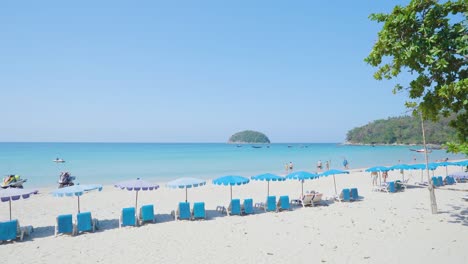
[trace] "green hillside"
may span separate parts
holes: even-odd
[[[403,116],[401,117],[393,117],[386,119],[382,119],[374,121],[366,125],[352,129],[347,134],[347,142],[351,144],[422,144],[422,136],[421,123],[420,119],[412,116]],[[440,145],[452,140],[456,140],[456,131],[448,125],[449,121],[453,119],[453,117],[442,118],[436,123],[427,121],[425,122],[426,140],[428,144],[436,144]]]
[[[268,137],[264,134],[260,132],[250,130],[247,130],[236,133],[229,138],[228,142],[231,143],[270,143],[270,141]]]

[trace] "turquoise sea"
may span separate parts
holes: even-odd
[[[317,160],[322,160],[324,165],[326,160],[331,161],[331,168],[341,168],[344,157],[349,161],[350,168],[365,168],[377,165],[392,165],[397,164],[399,160],[403,163],[412,163],[415,157],[418,164],[424,162],[424,155],[409,149],[418,149],[422,146],[351,146],[334,143],[306,143],[259,145],[261,148],[254,148],[250,145],[236,145],[220,143],[63,143],[0,143],[0,173],[4,175],[9,174],[18,174],[27,179],[26,187],[44,187],[55,186],[61,171],[70,171],[72,175],[77,177],[77,183],[92,183],[111,184],[118,181],[137,177],[152,181],[161,182],[180,177],[196,177],[208,179],[230,174],[249,176],[267,172],[281,174],[285,173],[285,163],[293,162],[295,170],[316,171]],[[453,159],[464,159],[463,155],[448,154],[443,150],[434,150],[429,156],[430,162],[446,158]],[[64,159],[66,163],[56,163],[52,161],[58,157]]]

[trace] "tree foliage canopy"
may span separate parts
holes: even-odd
[[[268,137],[264,134],[260,132],[250,130],[247,130],[236,133],[229,138],[229,143],[270,143],[270,141]]]
[[[377,80],[390,79],[398,76],[404,70],[411,79],[407,85],[397,84],[392,92],[407,91],[409,99],[405,105],[417,112],[421,112],[425,119],[436,120],[440,116],[447,116],[453,113],[457,116],[449,124],[457,130],[457,143],[451,145],[453,151],[466,149],[468,138],[468,26],[467,18],[468,14],[468,1],[464,0],[439,2],[435,0],[413,0],[406,6],[396,6],[390,14],[371,14],[370,19],[384,24],[371,52],[365,60],[369,64],[378,68],[374,75]]]
[[[407,116],[401,117],[394,117],[386,119],[382,119],[374,121],[364,126],[358,127],[347,132],[347,142],[354,144],[422,144],[421,126],[419,117]],[[454,140],[456,137],[456,130],[448,125],[449,122],[455,118],[453,116],[448,118],[442,118],[437,122],[427,122],[425,125],[427,143],[432,144],[443,144],[449,140]]]

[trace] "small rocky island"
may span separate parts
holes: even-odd
[[[262,144],[269,144],[270,142],[269,138],[264,134],[260,132],[250,130],[246,130],[244,131],[238,132],[234,134],[229,138],[228,143],[235,143],[237,144],[241,143],[253,144],[251,143]]]

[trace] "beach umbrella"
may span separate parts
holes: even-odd
[[[461,171],[459,172],[455,172],[450,174],[450,176],[451,176],[456,179],[468,179],[468,172],[465,172]]]
[[[123,181],[115,184],[114,186],[123,190],[134,191],[136,192],[135,207],[135,209],[137,209],[138,197],[138,192],[141,191],[150,191],[155,190],[159,188],[159,185],[147,182],[148,181],[141,180],[140,178],[136,178],[138,179]]]
[[[267,196],[269,196],[269,182],[272,181],[283,181],[287,178],[281,176],[269,173],[264,173],[266,174],[262,174],[254,176],[251,177],[252,180],[265,181],[267,181]]]
[[[6,189],[0,189],[0,198],[2,202],[9,202],[9,208],[10,220],[12,219],[11,214],[11,201],[15,201],[20,199],[21,198],[25,199],[29,198],[32,194],[37,194],[38,192],[37,190],[29,189],[12,188],[8,188]]]
[[[82,185],[78,184],[76,185],[70,186],[54,190],[51,194],[56,197],[63,197],[67,196],[70,197],[75,196],[77,197],[78,213],[80,213],[80,196],[81,196],[87,192],[95,190],[100,191],[103,189],[102,185],[95,184],[87,185]]]
[[[413,170],[413,167],[411,165],[405,164],[399,164],[392,166],[387,169],[392,170],[398,170],[402,171],[402,178],[403,182],[405,180],[404,175],[404,171],[407,170]]]
[[[427,167],[426,165],[427,164],[415,164],[409,165],[414,168],[412,169],[417,169],[421,170],[421,182],[423,182],[423,172],[426,168],[426,167],[430,170],[432,170],[434,175],[434,171],[437,167],[438,166],[434,164],[436,163],[429,163]]]
[[[166,187],[173,188],[178,188],[182,189],[185,188],[186,200],[185,200],[187,203],[187,189],[193,187],[193,188],[205,185],[206,183],[206,181],[201,179],[193,178],[178,178],[178,179],[171,181],[166,184]]]
[[[344,170],[331,169],[331,170],[326,171],[318,175],[321,176],[326,176],[333,175],[334,184],[335,194],[336,196],[337,194],[337,193],[335,177],[336,174],[349,174],[349,172]]]
[[[444,162],[435,163],[437,166],[438,167],[442,166],[445,167],[446,173],[446,177],[448,174],[448,168],[446,167],[451,166],[455,166],[457,165],[451,162],[444,161]]]
[[[249,183],[250,181],[249,179],[241,176],[231,175],[226,175],[228,176],[224,176],[214,179],[212,182],[212,183],[218,185],[222,185],[226,186],[229,185],[230,187],[231,201],[232,199],[232,186],[237,185],[241,185]]]
[[[464,160],[462,161],[452,162],[453,165],[458,166],[468,166],[468,160]]]
[[[319,177],[319,175],[317,174],[312,173],[304,171],[296,171],[298,172],[293,172],[287,175],[286,174],[286,179],[296,179],[301,181],[301,189],[302,197],[304,196],[303,187],[304,180],[313,179],[315,179]]]

